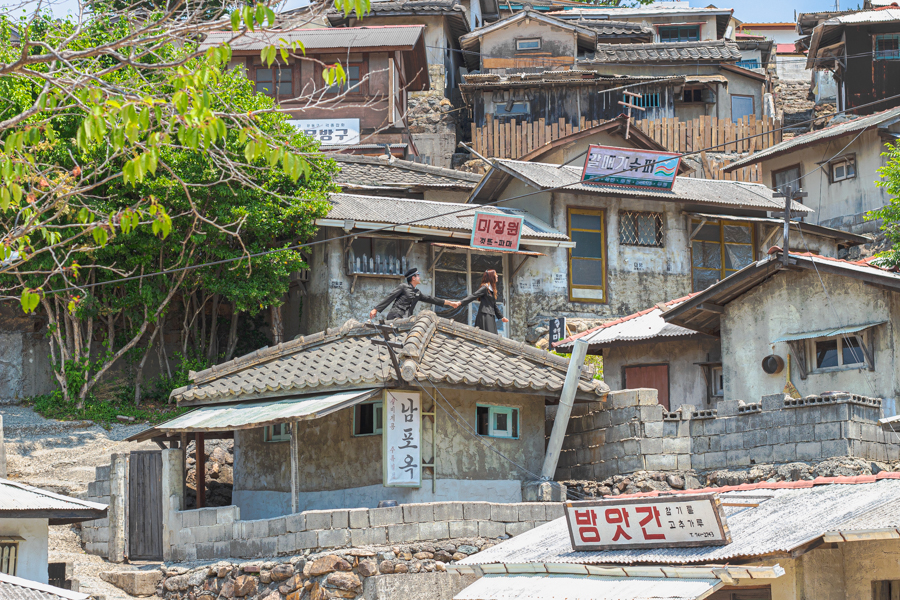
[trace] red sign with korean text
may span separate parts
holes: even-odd
[[[724,513],[717,494],[698,494],[579,502],[567,502],[565,514],[574,551],[586,551],[664,547],[682,547],[729,544],[731,540]]]
[[[523,222],[523,218],[519,216],[476,212],[473,227],[471,242],[472,247],[495,250],[508,251],[518,251]]]

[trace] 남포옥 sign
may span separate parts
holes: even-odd
[[[471,246],[478,248],[508,251],[518,251],[524,217],[519,216],[495,214],[476,212],[471,239]]]
[[[605,185],[671,190],[680,165],[680,156],[675,153],[660,152],[635,149],[590,145],[586,158],[581,181],[586,184]]]
[[[720,500],[716,494],[698,494],[576,502],[567,502],[565,515],[574,551],[594,551],[601,550],[726,545],[732,541]]]
[[[287,121],[293,126],[307,135],[315,139],[325,146],[344,145],[354,145],[360,143],[360,120],[356,118],[349,118],[345,119],[292,120]]]
[[[422,462],[421,457],[421,394],[414,392],[385,390],[383,405],[384,422],[383,427],[383,461],[384,471],[383,486],[388,487],[421,487]]]

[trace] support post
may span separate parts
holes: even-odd
[[[290,446],[291,490],[291,513],[297,513],[299,508],[299,494],[298,490],[299,476],[299,467],[298,463],[299,445],[298,435],[299,431],[298,421],[292,421],[290,424]]]
[[[204,508],[206,504],[205,459],[205,446],[203,433],[197,432],[195,435],[195,461],[196,469],[195,473],[196,497],[196,508]]]
[[[554,478],[569,419],[578,387],[578,383],[588,348],[588,343],[582,339],[577,339],[575,343],[571,356],[555,419],[546,452],[541,474],[542,480],[548,481]]]
[[[187,433],[183,432],[180,435],[181,463],[181,474],[182,502],[185,503],[187,496],[187,487],[186,483],[187,473]]]

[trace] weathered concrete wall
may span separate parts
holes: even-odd
[[[481,38],[481,56],[482,72],[512,73],[525,72],[538,72],[570,68],[574,64],[576,53],[576,38],[574,32],[536,19],[522,19],[499,29],[484,34]],[[541,38],[541,50],[525,51],[517,50],[516,40],[523,38]]]
[[[489,449],[439,407],[436,416],[436,449],[437,483],[434,493],[427,474],[423,474],[422,489],[383,488],[381,435],[351,436],[353,409],[348,408],[316,420],[299,423],[300,510],[324,507],[375,507],[380,500],[396,499],[402,502],[419,502],[441,500],[470,500],[521,501],[521,480],[529,478]],[[245,518],[270,517],[290,512],[290,462],[288,442],[264,442],[262,429],[236,432],[233,498]],[[543,461],[544,401],[542,396],[449,390],[442,390],[441,406],[451,405],[473,431],[476,426],[476,404],[489,404],[519,408],[520,414],[520,439],[491,438],[489,442],[512,460],[537,473]],[[422,433],[423,461],[430,461],[433,430],[429,419],[424,419]],[[431,403],[430,398],[423,394],[426,409]]]
[[[853,390],[865,395],[885,399],[885,412],[893,415],[896,409],[894,401],[900,393],[897,374],[900,367],[895,357],[895,348],[900,347],[900,334],[895,326],[898,313],[897,294],[882,290],[850,278],[804,270],[781,273],[726,306],[721,331],[723,366],[725,377],[725,398],[752,401],[763,396],[781,391],[785,380],[784,374],[772,376],[765,374],[759,366],[763,358],[773,352],[772,341],[788,334],[807,331],[884,322],[867,333],[874,338],[869,345],[874,351],[875,370],[849,369],[811,372],[804,381],[795,368],[792,373],[792,381],[802,395],[817,394],[832,390]],[[783,342],[774,345],[774,353],[783,357],[789,354],[789,346]],[[807,353],[808,370],[815,359]]]
[[[754,114],[758,119],[763,117],[763,104],[762,100],[765,89],[765,82],[751,77],[730,71],[724,71],[720,72],[728,79],[727,93],[719,86],[717,113],[720,118],[733,119],[731,100],[731,96],[737,95],[754,97]]]
[[[19,542],[19,556],[16,575],[22,578],[44,584],[48,583],[48,548],[49,532],[48,519],[27,519],[23,518],[9,519],[0,519],[0,536],[19,536],[25,539]]]
[[[877,171],[882,165],[884,159],[879,155],[886,150],[877,128],[863,133],[854,141],[855,134],[834,139],[830,141],[773,158],[762,162],[762,182],[771,187],[773,172],[800,164],[802,180],[799,184],[810,195],[802,201],[816,212],[805,218],[808,222],[861,233],[877,231],[876,223],[866,222],[865,213],[889,204],[890,196],[884,188],[877,187],[875,182],[881,179]],[[831,184],[828,164],[821,167],[818,163],[837,155],[843,156],[849,154],[856,154],[857,177]],[[890,132],[900,132],[900,124],[894,124],[887,128]]]
[[[716,409],[697,411],[690,405],[684,405],[675,411],[667,412],[656,401],[656,390],[641,389],[610,392],[606,409],[590,405],[572,414],[555,478],[561,481],[585,479],[601,480],[611,476],[645,470],[658,471],[706,470],[747,467],[753,464],[779,464],[844,456],[890,462],[900,459],[900,449],[877,424],[882,411],[879,400],[842,393],[794,400],[781,394],[770,395],[753,404],[732,400],[719,402]],[[547,433],[553,423],[548,418]]]
[[[104,557],[109,557],[108,543],[109,539],[109,517],[83,522],[81,526],[82,530],[82,542],[85,552]],[[108,505],[110,504],[110,465],[95,467],[95,480],[88,484],[86,500]]]
[[[624,367],[665,363],[669,367],[669,394],[670,406],[674,408],[688,403],[701,410],[714,407],[707,402],[707,384],[700,367],[694,363],[721,360],[720,341],[711,339],[704,340],[690,340],[623,346],[604,349],[603,354],[604,380],[611,389],[620,390],[627,388],[624,378]]]
[[[49,340],[46,336],[45,320],[33,315],[25,315],[18,304],[6,303],[0,309],[0,404],[21,402],[26,397],[48,393],[57,386],[51,369]]]
[[[126,539],[126,531],[127,527],[126,514],[128,454],[112,454],[110,465],[95,467],[95,480],[88,484],[87,500],[108,505],[107,517],[82,523],[82,542],[86,553],[102,556],[112,562],[123,562],[127,556]]]
[[[776,69],[779,79],[790,81],[810,81],[811,72],[806,69],[807,58],[802,55],[778,54],[776,57]]]

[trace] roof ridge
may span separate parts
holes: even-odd
[[[413,359],[416,363],[420,362],[425,351],[429,343],[433,336],[439,318],[435,312],[428,310],[423,310],[418,314],[412,327],[403,342],[403,346],[400,353],[401,357],[407,357]]]
[[[427,165],[401,159],[384,160],[386,159],[365,156],[347,155],[337,154],[339,155],[328,156],[338,162],[356,163],[401,168],[432,174],[440,174],[449,177],[456,177],[470,181],[479,181],[482,177],[476,174],[432,165]]]

